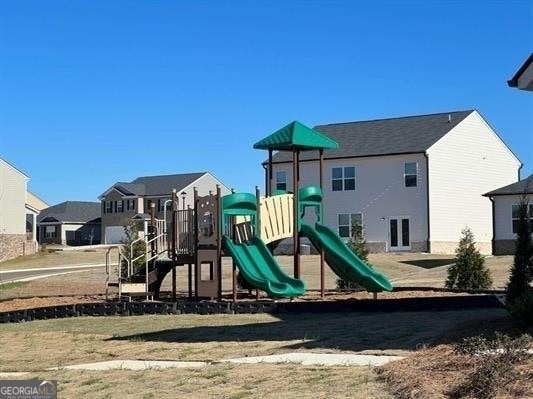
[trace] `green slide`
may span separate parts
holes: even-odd
[[[320,223],[316,223],[315,228],[302,223],[300,231],[303,235],[307,236],[316,248],[324,250],[326,261],[333,271],[342,279],[348,281],[356,282],[371,292],[392,291],[393,287],[387,278],[373,269],[365,262],[358,257],[335,232]]]
[[[292,278],[283,271],[262,240],[256,236],[252,238],[251,242],[239,244],[235,244],[228,236],[224,235],[222,239],[224,248],[234,260],[240,271],[247,281],[255,287],[265,291],[272,297],[276,298],[301,296],[305,291],[305,283],[301,280]]]

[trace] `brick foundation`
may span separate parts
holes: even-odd
[[[37,244],[32,241],[27,241],[27,237],[26,234],[18,235],[11,235],[8,234],[0,236],[0,262],[15,258],[21,256],[30,255],[36,253],[37,249]]]

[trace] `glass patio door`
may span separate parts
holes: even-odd
[[[389,250],[394,251],[411,250],[410,239],[410,222],[409,218],[405,217],[396,217],[389,220]]]

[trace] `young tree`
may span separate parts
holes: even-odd
[[[121,252],[123,258],[121,264],[121,275],[124,277],[130,277],[128,274],[128,263],[133,261],[133,265],[132,269],[133,273],[137,272],[140,268],[145,267],[146,257],[146,245],[144,240],[138,240],[139,237],[138,226],[136,222],[131,220],[124,226],[125,238],[121,241],[122,245]]]
[[[364,238],[362,225],[360,222],[356,222],[354,226],[352,226],[351,236],[347,243],[348,247],[362,260],[368,263],[368,257],[369,251],[366,246],[366,241]],[[337,287],[340,289],[363,289],[359,284],[349,281],[344,280],[339,278],[337,281]]]
[[[468,227],[461,231],[462,236],[456,251],[455,263],[448,268],[448,276],[445,285],[448,288],[471,289],[488,289],[492,284],[492,278],[489,269],[485,267],[484,258],[476,248],[473,233]]]
[[[531,227],[529,221],[531,215],[529,213],[530,206],[527,196],[523,195],[519,204],[518,209],[517,233],[516,240],[516,247],[513,264],[509,280],[507,286],[507,301],[511,303],[524,294],[529,288],[529,284],[532,278],[533,268],[533,244],[531,238]]]

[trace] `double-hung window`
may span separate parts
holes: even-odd
[[[347,167],[336,167],[332,168],[332,191],[348,191],[355,190],[356,182],[356,174],[354,165]]]
[[[113,202],[111,201],[105,201],[105,204],[104,213],[112,213],[113,211]]]
[[[404,164],[404,179],[405,187],[416,187],[418,178],[417,174],[418,170],[418,166],[416,162],[409,162]]]
[[[115,212],[118,213],[123,213],[124,209],[124,205],[123,200],[119,200],[115,201]]]
[[[55,238],[57,237],[57,233],[56,226],[45,226],[45,238]]]
[[[135,210],[135,199],[127,199],[126,205],[126,209],[129,211],[131,210]]]
[[[277,190],[281,190],[286,191],[287,189],[287,175],[286,171],[277,171],[276,174],[276,182],[275,189]]]
[[[512,206],[512,230],[514,234],[518,233],[518,229],[520,216],[520,206],[519,204],[515,204],[513,205]],[[527,215],[529,222],[530,233],[531,232],[533,232],[533,204],[527,204],[528,208]]]
[[[344,238],[348,238],[353,237],[357,235],[362,237],[362,213],[348,213],[344,214],[338,214],[338,233],[340,237]]]

